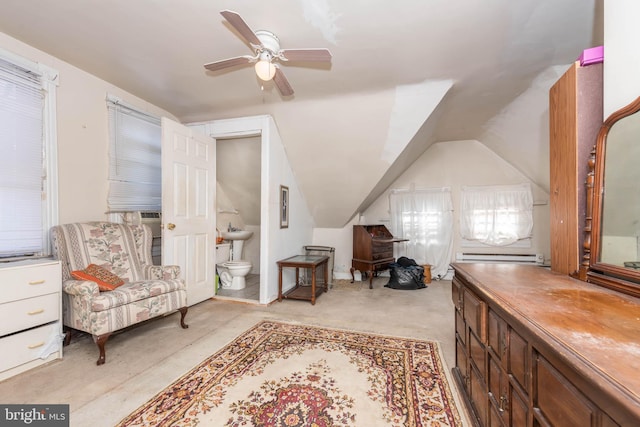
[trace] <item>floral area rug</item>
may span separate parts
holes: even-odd
[[[275,426],[281,427],[378,426],[463,426],[445,375],[437,343],[425,341],[263,320],[169,386],[118,424],[118,426]]]

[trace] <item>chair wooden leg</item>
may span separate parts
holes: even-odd
[[[179,309],[181,316],[180,323],[182,328],[185,329],[189,327],[185,322],[185,317],[187,313],[188,309],[187,307],[183,307]]]
[[[70,344],[72,336],[72,329],[65,326],[64,328],[63,326],[64,339],[63,344],[64,346],[68,346]]]
[[[96,364],[99,366],[105,363],[105,346],[106,342],[110,336],[111,332],[106,334],[100,335],[99,336],[93,335],[94,342],[98,345],[99,350],[100,354]]]

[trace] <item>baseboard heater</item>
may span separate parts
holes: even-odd
[[[458,252],[456,255],[456,262],[481,262],[504,263],[530,264],[541,265],[544,263],[544,258],[543,254],[492,254],[470,253]]]

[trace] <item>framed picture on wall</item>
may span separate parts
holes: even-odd
[[[280,185],[280,228],[288,228],[289,220],[289,191],[288,187]]]

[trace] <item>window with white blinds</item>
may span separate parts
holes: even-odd
[[[116,99],[108,98],[107,105],[108,109],[110,136],[110,149],[108,206],[110,211],[115,212],[138,211],[161,211],[161,131],[160,118],[151,116],[130,106],[124,104]]]
[[[46,255],[50,253],[48,231],[57,221],[57,187],[55,119],[55,83],[58,73],[38,64],[32,63],[7,52],[0,51],[0,157],[0,258]]]

